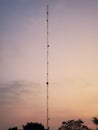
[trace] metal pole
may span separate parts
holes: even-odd
[[[47,83],[46,81],[47,89],[47,130],[49,130],[49,9],[48,0],[47,1],[47,13],[46,11],[47,17],[47,21],[46,19],[47,25]]]

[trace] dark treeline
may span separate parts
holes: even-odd
[[[30,122],[31,123],[27,123],[27,124],[22,126],[23,129],[21,130],[45,130],[44,126],[42,124],[38,123],[34,123]],[[14,128],[10,128],[7,130],[19,130],[18,127],[12,127]]]
[[[73,120],[63,121],[62,124],[58,129],[59,130],[95,130],[93,129],[92,129],[85,125],[83,121],[80,119],[76,120]],[[45,128],[41,123],[35,123],[29,122],[31,123],[28,122],[27,124],[22,126],[22,130],[48,130],[46,129]],[[97,126],[98,126],[98,118],[97,117],[93,117],[92,120],[93,123]],[[7,129],[10,130],[21,130],[17,128],[19,127],[14,127],[12,128]],[[98,130],[98,128],[94,129],[97,130]]]

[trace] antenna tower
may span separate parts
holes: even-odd
[[[47,9],[46,13],[47,17],[46,21],[47,23],[47,79],[46,83],[47,91],[47,130],[49,130],[49,4],[48,0],[47,1]]]

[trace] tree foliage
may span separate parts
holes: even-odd
[[[12,127],[14,128],[10,128],[7,130],[18,130],[18,128],[16,127]]]
[[[98,125],[98,118],[94,117],[93,118],[92,120],[95,125]]]
[[[62,125],[58,130],[90,130],[86,125],[85,126],[83,121],[79,119],[80,120],[72,120],[64,121],[63,120]]]
[[[43,125],[38,123],[34,123],[30,122],[30,123],[25,124],[27,125],[23,125],[23,130],[45,130],[44,126]]]

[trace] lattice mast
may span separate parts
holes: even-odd
[[[47,24],[47,79],[46,83],[47,91],[47,130],[49,130],[49,4],[48,0],[47,1],[47,12],[46,10],[47,18],[46,20]]]

